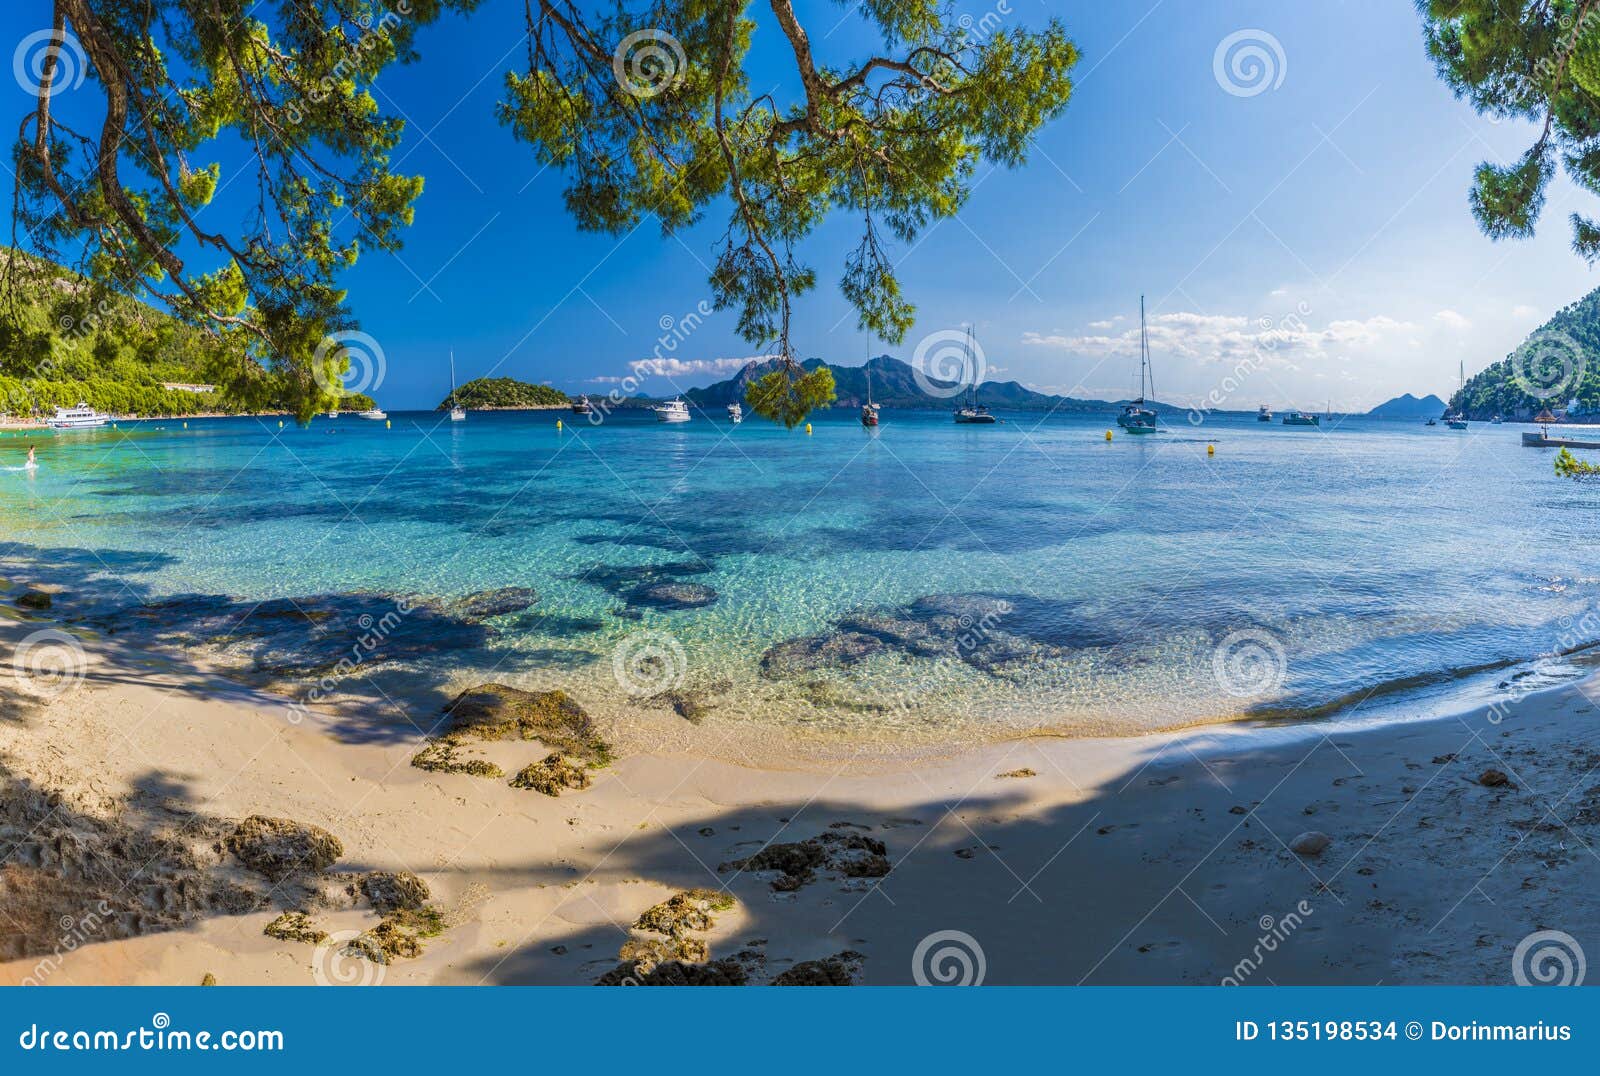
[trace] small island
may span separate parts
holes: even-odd
[[[528,410],[562,408],[569,406],[571,401],[567,395],[546,385],[529,383],[508,377],[474,379],[462,385],[438,404],[435,410],[447,410],[454,404],[470,410]]]

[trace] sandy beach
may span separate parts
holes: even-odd
[[[414,735],[362,738],[341,722],[195,668],[184,659],[76,635],[47,611],[8,610],[0,632],[20,671],[4,678],[0,760],[5,770],[0,983],[312,984],[318,982],[579,984],[687,974],[712,981],[906,983],[921,979],[1015,983],[1511,983],[1517,945],[1537,931],[1563,931],[1584,944],[1597,912],[1600,728],[1584,684],[1571,684],[1489,709],[1356,731],[1225,728],[1129,739],[1032,738],[874,768],[758,769],[715,755],[715,744],[624,754],[555,797],[499,779],[411,766],[441,718],[394,703],[388,720],[413,726]],[[469,753],[509,773],[545,758],[547,742],[517,739],[473,744]],[[302,858],[276,866],[246,841],[251,816],[263,816]],[[384,958],[360,955],[373,938],[397,941]],[[28,673],[65,668],[65,679]]]

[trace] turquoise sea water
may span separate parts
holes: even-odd
[[[1554,477],[1548,452],[1519,447],[1520,426],[1475,425],[1468,433],[1352,418],[1320,432],[1218,417],[1144,438],[1103,439],[1114,419],[1010,414],[996,427],[956,427],[945,414],[889,412],[875,435],[845,415],[815,418],[813,434],[705,417],[672,427],[626,412],[593,424],[574,415],[475,412],[461,425],[432,414],[393,414],[393,428],[348,416],[280,430],[274,418],[123,423],[115,432],[0,436],[0,538],[12,574],[45,575],[68,589],[67,615],[239,657],[238,648],[290,692],[360,690],[368,675],[389,666],[455,686],[490,678],[537,688],[563,686],[601,713],[657,705],[668,688],[698,693],[707,726],[730,722],[864,737],[954,741],[1032,731],[1135,732],[1253,714],[1305,713],[1408,683],[1596,641],[1600,572],[1593,537],[1600,490]],[[396,597],[408,596],[393,640],[362,644]],[[315,658],[296,663],[297,629],[321,638]],[[317,689],[329,660],[349,650],[360,658]],[[138,618],[126,610],[178,595],[198,595]],[[290,609],[308,610],[288,632],[262,625]],[[28,442],[40,446],[37,472],[18,470]]]

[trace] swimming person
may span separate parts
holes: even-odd
[[[26,465],[29,469],[37,466],[35,455],[35,448],[31,443],[28,447],[27,461]]]

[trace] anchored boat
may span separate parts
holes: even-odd
[[[674,423],[689,422],[691,415],[686,404],[680,397],[651,409],[659,421],[667,423]]]
[[[1140,297],[1140,376],[1138,396],[1125,406],[1117,421],[1119,426],[1131,434],[1149,434],[1157,431],[1157,414],[1146,406],[1147,399],[1153,396],[1153,377],[1149,371],[1149,354],[1144,295]]]
[[[99,428],[105,425],[111,419],[110,415],[97,412],[85,402],[81,401],[75,408],[57,408],[53,417],[46,420],[49,427],[53,430],[75,430]]]

